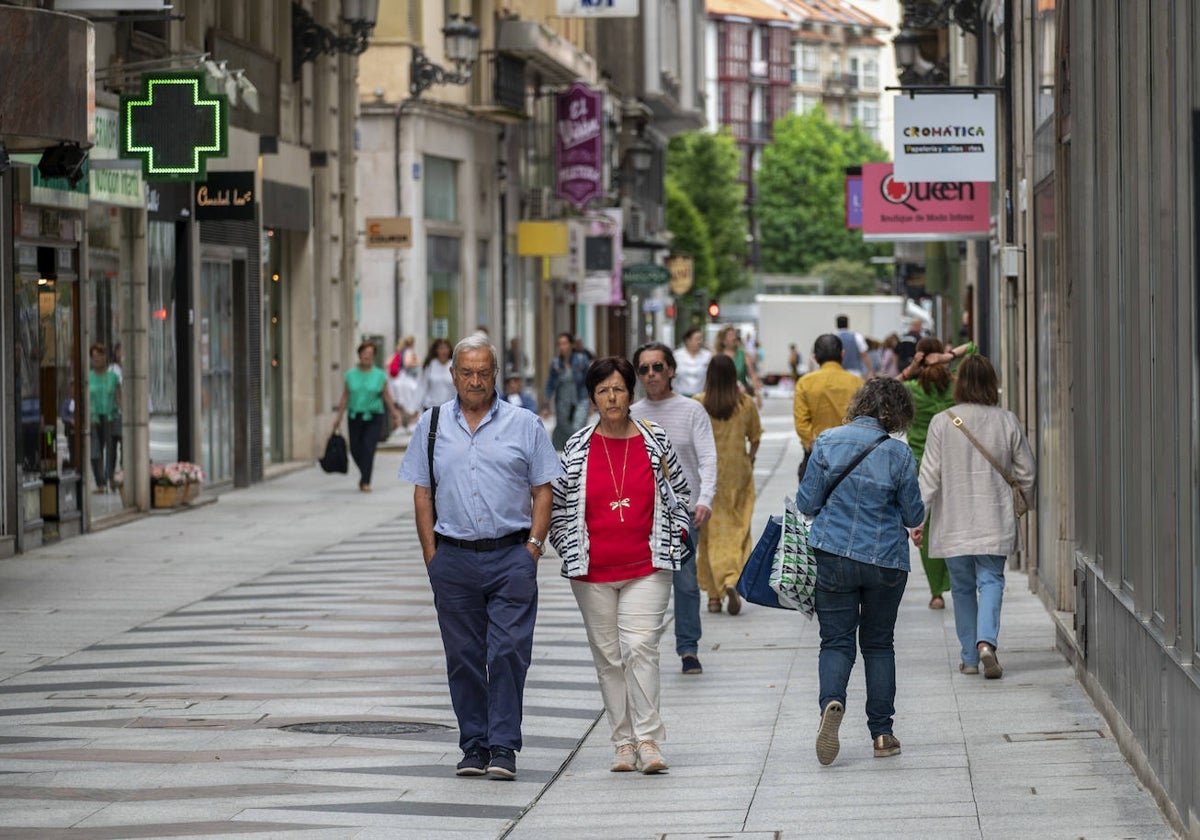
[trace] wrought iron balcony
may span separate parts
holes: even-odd
[[[525,72],[525,61],[502,52],[492,51],[482,51],[472,74],[470,103],[473,111],[506,121],[515,121],[528,119]]]

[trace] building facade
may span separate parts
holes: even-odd
[[[355,227],[344,209],[354,207],[354,54],[308,54],[297,36],[317,25],[334,34],[341,26],[341,3],[320,3],[316,20],[304,5],[278,0],[250,5],[188,0],[161,14],[126,11],[121,0],[105,5],[58,0],[56,13],[14,4],[0,11],[28,22],[0,29],[0,51],[19,56],[21,39],[41,19],[86,29],[86,51],[60,39],[43,54],[79,55],[86,65],[93,127],[86,138],[51,134],[40,149],[6,133],[0,140],[13,149],[2,202],[16,237],[4,240],[4,310],[13,328],[6,333],[5,375],[18,399],[5,407],[4,538],[17,551],[143,514],[153,505],[152,467],[182,460],[201,465],[210,491],[257,482],[279,465],[315,458],[341,393],[341,373],[353,357],[352,287]],[[137,162],[118,156],[120,97],[143,90],[143,72],[201,72],[206,94],[221,93],[229,100],[227,149],[208,161],[207,172],[193,181],[146,181]],[[76,180],[46,166],[46,148],[76,150],[80,162]],[[35,96],[43,121],[54,111]],[[214,198],[232,192],[239,202]]]

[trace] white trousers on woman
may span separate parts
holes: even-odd
[[[635,743],[645,740],[663,740],[666,731],[659,712],[660,694],[659,647],[674,574],[668,570],[658,570],[648,576],[611,583],[591,583],[572,580],[571,586],[583,617],[614,744]]]

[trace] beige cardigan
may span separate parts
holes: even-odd
[[[920,469],[919,480],[922,496],[931,516],[927,538],[931,556],[944,557],[985,554],[1009,555],[1018,548],[1018,533],[1010,489],[1005,480],[962,432],[954,426],[947,411],[932,417]],[[1036,467],[1032,451],[1016,416],[1004,408],[976,404],[960,404],[951,409],[978,440],[1017,482],[1032,506]]]

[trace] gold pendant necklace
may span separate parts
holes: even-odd
[[[608,439],[601,436],[605,442],[603,447],[608,463],[616,497],[614,501],[610,502],[610,510],[618,511],[621,523],[623,520],[623,508],[630,508],[630,501],[628,497],[623,497],[623,491],[627,470],[627,462],[630,438],[626,438],[622,475],[620,486],[617,482],[613,465],[607,442]]]

